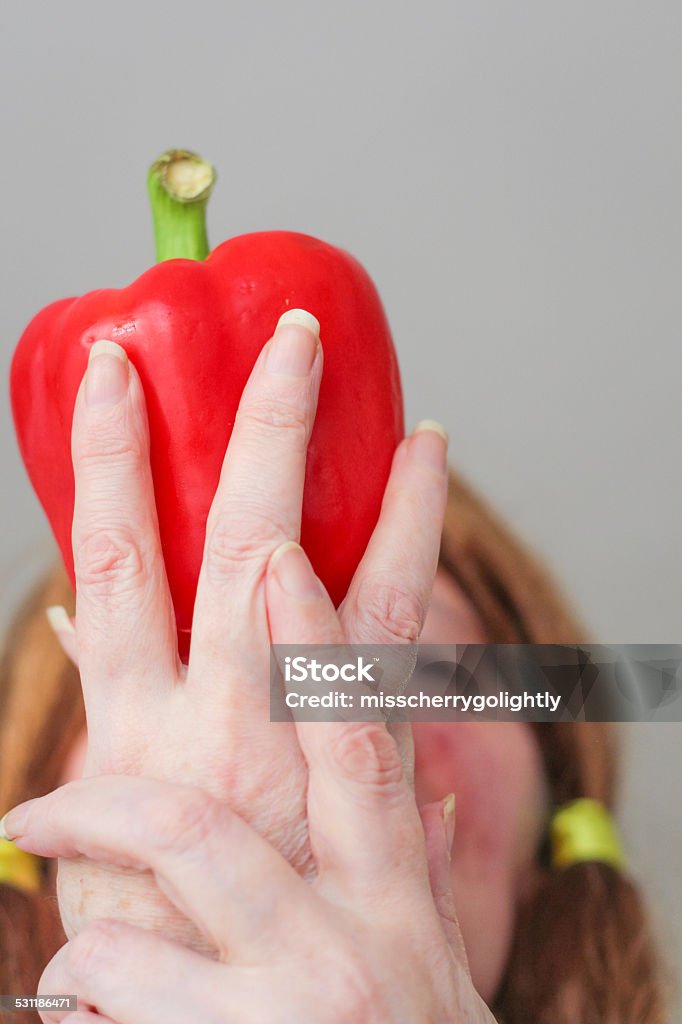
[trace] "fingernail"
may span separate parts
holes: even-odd
[[[127,356],[123,348],[114,342],[107,340],[98,340],[91,345],[85,384],[85,395],[88,405],[114,405],[125,397],[129,381],[129,366]]]
[[[319,344],[319,323],[313,315],[302,309],[292,309],[284,313],[279,320],[269,346],[266,365],[270,372],[302,377],[310,374]]]
[[[35,803],[37,799],[31,799],[20,804],[6,813],[0,820],[0,839],[13,840],[22,834],[26,824],[31,804]]]
[[[64,632],[76,635],[75,630],[66,609],[63,606],[58,605],[54,606],[49,606],[44,610],[49,623],[54,632]]]
[[[448,436],[441,424],[431,420],[423,420],[417,424],[412,434],[411,451],[416,458],[439,470],[445,469],[447,465],[447,456]]]
[[[293,541],[287,541],[274,551],[270,561],[270,568],[274,573],[285,591],[295,597],[304,599],[320,597],[323,592],[321,584],[315,575],[302,547]]]
[[[445,831],[447,847],[449,852],[451,853],[455,830],[455,794],[451,793],[446,798],[443,805],[443,820]]]

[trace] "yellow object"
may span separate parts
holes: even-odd
[[[553,814],[550,827],[552,850],[552,863],[555,868],[562,869],[581,862],[602,862],[620,871],[626,867],[626,861],[616,825],[611,813],[601,802],[590,798],[580,798],[562,806]]]
[[[17,847],[11,840],[0,838],[0,882],[28,892],[37,892],[41,886],[41,873],[40,868],[41,858]]]

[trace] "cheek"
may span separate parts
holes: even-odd
[[[531,864],[539,835],[544,807],[542,764],[531,729],[521,723],[462,723],[418,723],[414,724],[416,789],[419,803],[440,799],[450,791],[456,793],[456,825],[453,849],[453,884],[458,916],[476,988],[484,999],[491,1001],[502,977],[513,933],[518,873]]]
[[[494,723],[462,723],[418,723],[414,725],[416,789],[419,803],[440,799],[452,790],[456,796],[456,832],[455,847],[460,856],[467,854],[475,857],[482,870],[489,864],[511,864],[518,841],[520,825],[528,816],[528,805],[534,801],[537,773],[541,770],[532,735],[525,725]]]
[[[513,936],[515,913],[515,894],[513,882],[509,876],[502,873],[484,878],[467,862],[457,858],[456,849],[454,853],[452,879],[457,915],[475,988],[489,1006],[492,1002],[503,978]]]

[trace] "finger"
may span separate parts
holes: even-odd
[[[121,347],[107,340],[92,345],[88,367],[75,402],[72,432],[72,453],[75,482],[75,498],[72,536],[76,582],[76,627],[79,663],[86,702],[103,697],[109,699],[114,681],[116,692],[127,681],[134,685],[138,696],[141,688],[158,686],[161,679],[169,686],[174,682],[178,661],[175,622],[162,554],[149,457],[149,430],[140,378]]]
[[[254,628],[265,624],[264,604],[257,597],[269,556],[283,541],[299,539],[307,446],[312,429],[322,368],[318,321],[303,310],[290,310],[281,317],[273,336],[260,353],[243,394],[223,464],[219,484],[207,519],[204,555],[198,584],[194,615],[190,681],[210,679],[210,670],[227,651],[234,657],[235,646],[253,648]]]
[[[214,1020],[217,1007],[209,1001],[220,988],[224,988],[228,968],[157,934],[120,921],[103,917],[90,923],[55,954],[44,970],[38,986],[38,994],[77,993],[80,1013],[99,1021],[102,1017],[91,1013],[94,1009],[107,1020],[128,1024],[185,1024],[189,1021]],[[237,1020],[229,1012],[229,992],[222,993],[226,1022]],[[63,1021],[65,1015],[53,1012],[44,1016],[47,1021]]]
[[[421,632],[428,607],[438,561],[447,493],[447,437],[442,427],[430,421],[423,421],[396,451],[378,522],[340,609],[340,617],[351,643],[416,643]]]
[[[53,605],[45,609],[48,622],[59,642],[64,652],[77,668],[78,666],[78,648],[74,622],[62,605]]]
[[[269,561],[266,578],[266,603],[273,651],[282,671],[287,654],[291,653],[292,646],[308,652],[310,657],[332,657],[326,647],[333,646],[333,662],[339,664],[352,660],[356,655],[351,646],[346,643],[337,612],[323,585],[316,575],[309,560],[299,544],[289,541],[277,548]],[[365,688],[355,681],[349,685],[340,680],[333,685],[336,691],[344,691],[353,700]],[[318,717],[327,722],[334,718],[345,719],[353,716],[340,708],[332,714],[323,707]],[[305,714],[294,714],[295,721],[306,721],[310,712],[304,709]],[[320,686],[320,694],[329,694],[329,685],[323,681]],[[316,684],[313,680],[306,683],[306,693]],[[382,713],[376,712],[376,720],[383,721]],[[290,690],[285,681],[285,690]]]
[[[285,666],[294,644],[296,657],[303,652],[310,658],[324,657],[328,654],[326,645],[335,645],[336,656],[349,661],[353,654],[346,644],[335,607],[302,548],[296,542],[288,541],[275,550],[268,564],[266,579],[266,604],[273,654],[279,666],[282,690],[281,699],[286,698],[286,708],[292,709],[294,721],[315,719],[346,718],[345,711],[331,712],[324,707],[311,708],[308,703],[300,708],[297,682],[288,682]],[[307,681],[304,694],[306,699],[315,694],[315,681]],[[352,688],[339,681],[337,691],[345,687],[352,699]],[[320,683],[320,693],[327,693],[327,683]]]
[[[324,657],[327,645],[334,646],[333,656],[338,665],[355,657],[354,649],[347,643],[335,607],[302,548],[297,543],[289,541],[277,548],[269,561],[266,576],[266,601],[271,642],[274,646],[273,651],[282,668],[284,660],[292,645],[309,650],[311,658],[320,647],[320,654]],[[383,659],[389,672],[405,673],[405,658]],[[352,687],[345,687],[350,696],[357,697],[362,688],[356,681]],[[328,686],[322,685],[321,692],[328,693]],[[377,712],[376,719],[383,721],[382,715]],[[336,689],[341,689],[343,684],[340,680]],[[329,721],[329,715],[325,715],[323,719]],[[340,718],[348,717],[341,713]]]
[[[414,907],[409,895],[430,896],[421,823],[397,743],[382,722],[297,722],[297,734],[309,769],[308,814],[310,843],[318,868],[317,888],[328,898],[355,901],[373,906],[373,914],[383,907],[388,915],[398,910],[392,895],[399,889],[407,895],[402,906]]]
[[[450,946],[455,956],[470,976],[468,961],[458,921],[452,885],[451,866],[451,855],[455,826],[455,798],[453,793],[443,800],[422,806],[419,811],[424,832],[431,889],[434,901]]]
[[[269,561],[266,576],[266,602],[271,642],[275,644],[342,644],[345,640],[335,608],[322,583],[316,575],[308,558],[298,542],[288,541],[276,548]]]
[[[447,493],[447,436],[440,424],[424,420],[396,451],[378,522],[338,614],[350,643],[416,643],[423,627],[437,566]],[[395,723],[388,728],[396,740],[408,779],[413,779],[413,751],[411,730],[408,724]]]
[[[377,875],[386,869],[382,854],[394,861],[397,850],[391,848],[392,838],[385,842],[385,813],[376,816],[377,806],[384,812],[383,797],[386,792],[390,801],[397,799],[396,818],[415,807],[407,784],[400,752],[395,742],[382,724],[296,721],[297,732],[310,772],[308,802],[311,846],[321,872],[362,881],[362,885],[374,885]],[[270,560],[266,580],[266,597],[272,644],[320,645],[329,644],[346,645],[335,609],[302,549],[296,544],[287,543],[278,548]],[[372,743],[381,745],[384,762],[379,766]],[[371,779],[373,763],[382,784],[376,790]],[[419,849],[419,833],[413,828],[414,848]],[[357,799],[363,806],[359,813]]]
[[[418,816],[399,747],[382,723],[296,721],[297,734],[309,768],[308,806],[311,844],[321,874],[362,890],[374,890],[379,880],[384,884],[391,869],[412,881],[415,855],[423,857],[423,840]],[[299,545],[283,544],[271,558],[266,579],[266,596],[272,643],[314,644],[345,644],[345,638],[332,603]]]
[[[278,947],[312,910],[312,893],[291,866],[257,833],[227,806],[197,787],[134,776],[92,776],[67,783],[46,796],[29,801],[8,812],[2,826],[18,847],[46,857],[86,857],[94,861],[140,870],[151,869],[161,890],[205,935],[222,956],[229,952],[233,960]]]

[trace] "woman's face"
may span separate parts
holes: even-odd
[[[454,791],[456,798],[456,825],[452,864],[453,882],[459,920],[476,989],[487,1002],[492,999],[502,977],[511,941],[516,900],[531,877],[535,854],[545,821],[546,793],[542,761],[531,728],[524,723],[466,722],[458,723],[414,723],[416,795],[420,804],[437,800]],[[439,569],[421,641],[436,644],[487,642],[482,626],[462,592],[444,571]],[[85,753],[85,735],[81,735],[64,767],[60,783],[80,777]]]

